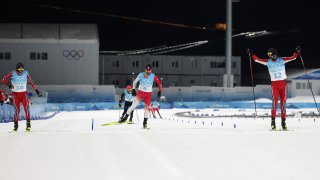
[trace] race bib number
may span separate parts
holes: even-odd
[[[11,91],[16,92],[22,92],[26,91],[26,85],[22,84],[14,84],[13,86],[13,90]]]

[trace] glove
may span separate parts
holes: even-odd
[[[3,105],[4,101],[0,100],[1,107]]]
[[[119,107],[121,107],[121,102],[119,102]]]
[[[136,96],[137,95],[135,89],[132,89],[132,96]]]
[[[158,91],[158,95],[157,93],[159,99],[161,96],[161,91]]]
[[[42,95],[42,93],[37,89],[35,90],[38,96],[41,97]]]
[[[247,49],[247,53],[250,55],[253,55],[253,51],[251,49]]]
[[[7,84],[10,89],[13,89],[14,87],[10,82]]]
[[[301,47],[299,46],[297,46],[295,50],[296,50],[297,53],[300,53],[301,51]]]

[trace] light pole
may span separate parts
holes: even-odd
[[[226,0],[227,4],[226,5],[227,10],[226,17],[226,26],[227,24],[226,33],[226,74],[225,74],[223,79],[224,85],[224,87],[233,87],[233,75],[231,74],[231,70],[232,50],[232,2],[238,2],[241,0]]]
[[[102,58],[102,85],[105,85],[105,82],[104,78],[105,80],[104,75],[104,71],[105,73],[104,68],[105,68],[104,65],[105,62],[103,61],[105,61],[104,56],[105,56],[103,53]]]

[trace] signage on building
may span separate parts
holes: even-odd
[[[63,52],[63,56],[69,60],[78,60],[82,57],[84,56],[84,51],[82,50],[64,50]]]

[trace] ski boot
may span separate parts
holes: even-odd
[[[14,122],[14,129],[11,131],[16,132],[17,132],[18,128],[18,122]]]
[[[134,117],[130,116],[130,118],[128,124],[133,124],[132,118]]]
[[[147,122],[148,118],[144,118],[143,124],[143,128],[146,129],[148,129],[147,124]]]
[[[119,120],[119,123],[123,123],[127,120],[129,115],[127,113],[124,117]]]
[[[287,118],[282,118],[281,125],[283,130],[286,131],[287,131],[287,130],[286,121],[285,123],[286,119]]]
[[[121,119],[123,119],[124,116],[123,114],[119,119],[119,123]]]
[[[26,131],[29,132],[31,131],[31,122],[29,121],[27,121],[26,127]]]
[[[275,118],[271,118],[271,130],[276,130],[276,127]]]

